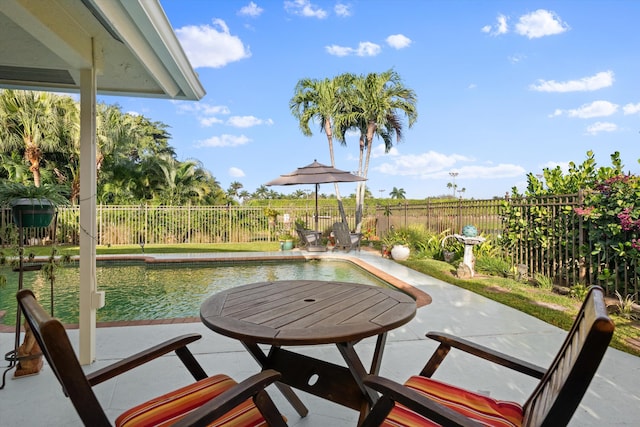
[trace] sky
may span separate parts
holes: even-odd
[[[640,59],[637,28],[640,2],[629,0],[590,1],[370,0],[329,1],[311,0],[264,0],[244,1],[160,0],[162,6],[207,94],[199,102],[101,96],[98,100],[122,106],[122,110],[165,123],[179,160],[198,159],[225,190],[236,180],[250,193],[272,179],[315,161],[330,165],[328,142],[318,123],[310,125],[314,136],[304,136],[288,107],[297,82],[304,78],[325,79],[347,72],[361,75],[393,69],[416,94],[417,121],[410,129],[405,117],[403,138],[386,154],[381,139],[374,139],[367,185],[374,197],[387,197],[394,188],[404,190],[406,198],[417,199],[453,194],[447,183],[456,184],[458,197],[484,199],[503,196],[515,186],[523,193],[528,173],[541,174],[544,168],[567,168],[568,162],[582,163],[592,149],[598,166],[611,166],[610,155],[618,150],[628,172],[640,174]],[[358,167],[358,135],[352,134],[344,147],[336,143],[334,160],[338,169],[356,171]],[[357,184],[339,184],[342,197],[354,193]],[[286,195],[306,187],[270,187]],[[334,194],[333,185],[323,184],[319,193]]]

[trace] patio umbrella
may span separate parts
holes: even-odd
[[[329,166],[321,164],[315,160],[312,164],[299,168],[289,174],[285,174],[265,184],[266,186],[285,185],[292,185],[315,184],[315,230],[318,231],[318,193],[319,185],[323,183],[352,182],[365,181],[366,178],[355,175],[349,172],[345,171]]]

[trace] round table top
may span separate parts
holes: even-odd
[[[296,345],[323,344],[355,341],[394,329],[410,321],[416,314],[416,302],[412,297],[398,290],[368,285],[345,282],[308,280],[286,280],[284,281],[260,282],[239,286],[213,295],[204,301],[200,311],[201,319],[206,326],[219,333],[245,342],[278,345]]]

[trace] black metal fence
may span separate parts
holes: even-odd
[[[406,202],[398,202],[377,206],[375,215],[377,219],[378,226],[377,230],[380,237],[386,235],[391,228],[400,228],[415,224],[421,224],[434,233],[439,234],[448,230],[452,233],[459,233],[465,224],[474,224],[478,230],[487,235],[495,235],[500,234],[502,227],[500,212],[501,200],[458,200],[427,201],[423,204],[410,204]]]
[[[529,275],[542,274],[553,279],[555,283],[570,286],[577,284],[600,284],[611,294],[617,291],[624,295],[640,296],[639,285],[640,267],[636,258],[622,256],[611,248],[595,253],[594,242],[589,241],[588,224],[573,209],[583,205],[579,194],[543,197],[510,199],[426,201],[422,205],[403,201],[368,208],[365,212],[362,230],[383,238],[391,229],[420,225],[435,234],[460,233],[464,225],[472,224],[485,236],[504,244],[507,256],[517,265],[526,266]],[[288,232],[295,235],[295,221],[303,221],[310,229],[315,227],[315,207],[278,207],[279,215],[276,222],[270,222],[262,207],[220,206],[205,207],[197,206],[144,206],[98,206],[96,243],[100,245],[202,243],[276,241],[281,233]],[[45,244],[55,239],[57,243],[79,244],[79,207],[60,207],[53,227],[25,231],[24,244]],[[331,230],[333,223],[341,220],[337,206],[322,206],[318,216],[318,229],[326,236]],[[4,247],[12,238],[9,233],[15,232],[9,209],[0,211],[0,242]],[[350,228],[355,228],[355,210],[345,206]]]
[[[529,275],[541,274],[552,279],[556,284],[568,286],[597,284],[603,286],[611,296],[617,291],[623,296],[633,296],[637,302],[640,298],[640,265],[637,257],[623,255],[608,245],[599,251],[594,250],[597,242],[589,240],[589,223],[581,216],[576,214],[574,208],[583,206],[583,199],[579,194],[511,199],[473,200],[455,200],[428,202],[418,205],[401,202],[378,207],[376,211],[378,235],[383,236],[392,228],[401,228],[419,224],[435,234],[450,233],[461,233],[462,227],[468,224],[474,225],[481,234],[504,246],[506,254],[514,265],[525,266]]]
[[[309,229],[315,227],[315,207],[297,207],[277,208],[281,213],[273,223],[266,215],[263,207],[216,206],[110,206],[101,205],[97,207],[97,226],[96,245],[204,243],[244,242],[261,241],[277,241],[280,234],[288,232],[295,235],[295,221],[303,221]],[[57,244],[79,244],[79,207],[74,207],[59,207],[55,222],[48,228],[30,228],[24,230],[24,245],[35,245],[52,243],[54,238]],[[337,206],[333,207],[324,206],[319,210],[318,221],[318,229],[326,234],[330,232],[334,223],[341,220]],[[6,246],[16,239],[10,235],[15,232],[10,209],[1,209],[0,214],[0,244]],[[355,228],[355,210],[346,208],[350,228]]]

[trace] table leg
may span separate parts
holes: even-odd
[[[387,333],[385,333],[378,335],[376,343],[374,354],[372,360],[371,368],[369,373],[373,375],[378,375],[380,370],[384,349],[386,342]]]
[[[290,386],[280,382],[275,382],[274,384],[301,417],[305,417],[308,413],[308,410],[304,404],[295,393]],[[257,344],[253,343],[247,343],[243,342],[244,346],[259,364],[262,368],[267,362],[267,356]]]
[[[358,425],[362,422],[372,407],[378,399],[378,394],[373,390],[366,387],[363,382],[364,377],[368,374],[360,359],[355,351],[353,343],[348,342],[336,344],[348,367],[364,396],[363,403],[361,407]],[[386,341],[386,332],[378,336],[373,356],[370,374],[378,374],[380,368],[382,356],[384,349],[384,345]]]

